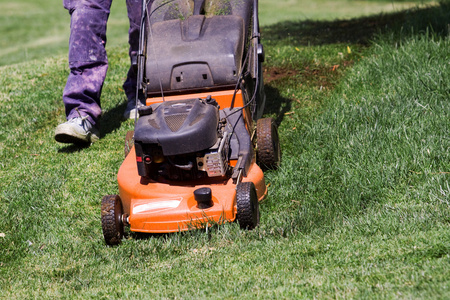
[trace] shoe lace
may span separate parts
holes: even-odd
[[[90,128],[91,124],[88,119],[88,116],[82,116],[78,108],[75,108],[76,112],[78,113],[79,117],[81,120],[80,124],[83,129],[87,131],[90,131]]]
[[[82,116],[81,113],[80,113],[78,108],[75,108],[75,109],[82,121],[83,122],[88,119],[88,116]]]

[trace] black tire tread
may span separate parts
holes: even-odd
[[[267,169],[275,169],[278,167],[280,160],[280,148],[277,127],[272,118],[262,118],[257,121],[257,157],[258,163],[262,168]]]
[[[111,245],[116,245],[120,243],[123,236],[123,225],[120,221],[118,217],[121,217],[122,211],[122,207],[119,195],[107,195],[102,198],[101,213],[102,228],[104,237],[106,244]]]
[[[251,230],[258,226],[259,222],[259,204],[257,196],[255,187],[253,182],[242,182],[238,184],[236,192],[237,211],[237,215],[236,217],[239,224],[242,229],[246,229]]]

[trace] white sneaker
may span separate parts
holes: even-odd
[[[55,132],[55,140],[62,143],[66,143],[83,144],[92,143],[98,140],[100,135],[99,130],[85,117],[77,117],[71,119],[68,121],[57,126]]]
[[[136,104],[135,100],[129,100],[127,104],[127,106],[123,115],[124,118],[127,119],[132,119],[139,118],[139,114],[137,111]]]

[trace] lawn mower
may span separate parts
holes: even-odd
[[[264,52],[260,39],[257,0],[189,0],[162,0],[143,1],[140,47],[131,63],[136,69],[138,82],[136,102],[138,107],[134,131],[128,132],[125,141],[125,158],[118,172],[119,195],[107,195],[102,199],[101,216],[103,233],[107,245],[119,244],[124,234],[124,226],[129,226],[130,231],[138,233],[165,233],[178,232],[218,224],[237,221],[241,228],[250,230],[259,225],[259,202],[268,194],[262,169],[276,168],[280,161],[280,150],[277,127],[272,118],[262,118],[265,99],[261,64],[264,60]]]

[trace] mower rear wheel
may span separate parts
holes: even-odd
[[[125,158],[127,157],[132,148],[134,144],[134,131],[130,130],[132,131],[127,131],[125,139],[125,143],[124,150]]]
[[[237,209],[237,214],[236,218],[241,228],[251,230],[258,226],[260,217],[259,208],[259,204],[255,187],[253,182],[242,182],[237,185],[236,195]]]
[[[120,243],[124,233],[124,226],[122,220],[123,209],[120,197],[117,195],[108,195],[103,197],[102,201],[101,210],[101,214],[102,228],[104,237],[106,244],[111,245],[116,245]]]
[[[257,157],[258,165],[265,169],[277,169],[280,163],[281,156],[281,152],[277,126],[272,118],[262,118],[257,121],[257,130],[256,134],[257,140]]]

